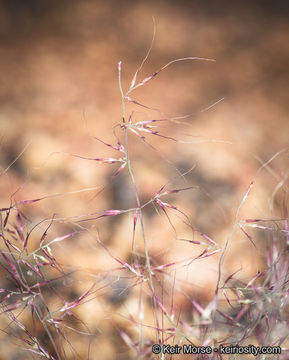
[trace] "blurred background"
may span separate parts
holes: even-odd
[[[147,134],[145,139],[158,150],[154,151],[132,134],[129,139],[132,164],[143,202],[151,199],[162,186],[169,181],[167,188],[194,186],[192,190],[165,199],[187,213],[194,227],[223,246],[232,227],[236,211],[252,180],[255,184],[239,215],[239,219],[281,217],[282,192],[280,187],[288,178],[288,59],[288,6],[285,2],[261,1],[143,1],[11,0],[0,2],[0,137],[0,185],[1,207],[9,205],[11,195],[16,201],[47,196],[45,200],[25,208],[25,213],[33,224],[55,215],[60,220],[51,230],[50,238],[68,233],[72,227],[67,218],[98,212],[107,209],[124,209],[134,207],[135,202],[130,181],[125,169],[112,181],[111,177],[118,165],[104,164],[73,157],[77,155],[88,158],[116,156],[115,152],[98,141],[95,137],[115,146],[112,128],[121,122],[121,100],[118,84],[117,62],[122,61],[123,88],[127,89],[152,40],[155,18],[156,34],[152,51],[138,79],[142,80],[173,59],[191,56],[210,58],[217,62],[187,61],[179,62],[169,67],[148,83],[131,94],[133,98],[151,108],[158,108],[160,112],[129,104],[127,115],[133,110],[135,121],[192,115],[181,120],[162,124],[161,133],[190,144],[172,141]],[[124,216],[87,223],[94,236],[82,235],[56,245],[55,252],[60,262],[75,272],[61,286],[72,300],[90,287],[96,277],[104,287],[94,300],[80,307],[78,315],[97,335],[91,342],[92,350],[102,341],[103,359],[134,359],[120,335],[120,329],[132,327],[126,319],[129,313],[138,313],[138,292],[131,288],[126,277],[119,279],[119,273],[107,272],[118,265],[96,242],[94,237],[98,235],[115,255],[129,262],[131,258],[132,216]],[[149,250],[154,263],[158,265],[184,259],[189,253],[200,252],[191,245],[176,240],[176,235],[165,217],[159,216],[153,207],[147,207],[145,214]],[[248,280],[261,268],[264,258],[263,233],[252,232],[257,245],[256,250],[240,230],[236,230],[225,259],[224,277],[241,268],[240,276]],[[181,287],[204,306],[211,300],[217,276],[218,255],[179,269],[176,275]],[[181,221],[171,215],[180,238],[189,238],[191,234]],[[27,359],[16,346],[8,350],[5,359]],[[73,342],[81,358],[86,358],[87,346],[76,337]],[[189,318],[189,305],[184,297],[175,295],[185,317]],[[136,245],[139,252],[143,252],[141,234],[137,228]],[[275,155],[275,159],[255,176],[259,168]],[[132,338],[136,335],[133,329],[129,329]],[[5,341],[5,334],[1,333],[1,342]],[[116,132],[121,138],[121,131],[117,127]],[[179,177],[179,172],[189,174]],[[35,233],[35,243],[40,240]]]

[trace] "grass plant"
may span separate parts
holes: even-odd
[[[241,218],[241,209],[250,195],[261,170],[267,169],[277,156],[288,153],[287,149],[277,154],[261,166],[254,179],[248,179],[248,188],[236,210],[231,232],[224,243],[219,243],[194,225],[190,215],[174,202],[178,196],[194,190],[195,185],[185,181],[187,173],[176,170],[176,177],[185,183],[183,187],[172,187],[172,177],[145,201],[135,175],[132,139],[136,138],[140,145],[162,157],[161,153],[151,139],[189,146],[209,140],[203,139],[183,140],[176,135],[178,126],[190,118],[190,114],[176,117],[168,117],[158,110],[156,119],[138,120],[138,113],[134,111],[128,113],[127,104],[150,110],[151,108],[135,99],[133,93],[150,82],[169,66],[183,61],[214,61],[210,59],[194,57],[180,58],[169,62],[143,80],[139,79],[152,47],[152,43],[148,52],[133,77],[128,90],[122,87],[122,63],[118,62],[118,82],[122,105],[120,121],[112,130],[115,142],[111,144],[101,139],[95,138],[114,155],[109,156],[87,157],[75,153],[70,156],[81,160],[112,165],[113,170],[108,187],[125,172],[129,177],[135,205],[126,209],[113,208],[64,219],[55,217],[45,219],[35,224],[26,214],[34,203],[45,201],[46,197],[17,200],[12,194],[10,204],[2,204],[0,209],[1,263],[1,316],[6,325],[0,331],[25,354],[24,358],[57,360],[82,359],[70,338],[72,332],[94,339],[95,334],[74,311],[81,305],[93,301],[103,289],[102,279],[95,281],[93,285],[74,299],[68,299],[58,290],[57,283],[70,276],[54,254],[54,244],[75,238],[84,233],[89,233],[98,244],[98,249],[114,260],[115,268],[110,271],[118,274],[115,297],[130,290],[137,299],[139,315],[123,315],[133,331],[115,323],[115,334],[124,346],[124,355],[116,354],[114,359],[181,359],[185,358],[202,359],[288,359],[288,313],[289,279],[288,188],[285,177],[278,185],[278,191],[283,191],[283,204],[279,218],[254,219]],[[223,267],[229,245],[238,227],[242,232],[251,247],[255,249],[261,245],[255,240],[256,228],[263,240],[262,247],[266,253],[262,269],[247,281],[238,279],[238,273],[225,274]],[[146,212],[147,207],[158,213],[161,228],[165,218],[176,241],[190,246],[195,250],[184,259],[162,263],[151,253],[151,241],[148,236]],[[218,257],[217,279],[213,296],[207,304],[200,302],[184,289],[177,275],[179,269],[189,269],[192,263],[198,261],[206,262],[209,257]],[[114,253],[106,243],[92,231],[95,227],[100,228],[104,219],[128,217],[131,222],[126,234],[131,234],[131,255],[129,259],[123,259]],[[257,355],[223,354],[219,347],[232,345],[244,346],[255,345],[259,350]],[[159,346],[190,346],[200,352],[211,348],[211,353],[174,354],[163,351],[157,354]],[[51,228],[56,223],[74,229],[56,237],[50,235]],[[86,359],[108,359],[105,353],[96,355],[91,353],[88,346]],[[190,304],[190,309],[183,312],[177,300],[180,296]],[[29,242],[32,236],[38,237],[38,246],[34,246]],[[181,235],[179,229],[186,229],[187,238]],[[165,159],[170,166],[172,161]]]

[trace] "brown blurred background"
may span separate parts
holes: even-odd
[[[102,157],[116,155],[92,137],[98,137],[111,144],[116,143],[111,128],[121,122],[121,101],[117,80],[117,62],[123,61],[123,87],[127,88],[152,39],[154,16],[156,24],[156,36],[152,52],[138,80],[144,78],[172,59],[188,56],[211,58],[217,62],[186,61],[171,66],[131,96],[147,106],[160,109],[166,116],[179,116],[193,113],[183,124],[168,123],[163,132],[178,139],[192,141],[190,135],[199,136],[205,143],[183,144],[150,136],[146,137],[160,152],[153,152],[134,136],[130,137],[132,162],[143,201],[150,199],[163,184],[170,180],[169,188],[193,185],[195,189],[169,199],[191,217],[194,226],[207,234],[222,247],[232,227],[235,212],[259,167],[276,153],[288,147],[288,56],[288,5],[281,1],[177,1],[141,1],[11,0],[0,2],[0,102],[0,125],[1,207],[8,205],[10,197],[16,190],[15,200],[58,194],[32,206],[26,210],[33,223],[54,215],[63,218],[109,209],[123,209],[136,206],[129,178],[124,170],[112,183],[111,176],[117,167],[78,159],[69,154],[75,154],[86,157]],[[124,278],[119,286],[117,273],[109,276],[104,272],[118,265],[98,247],[93,239],[83,235],[56,246],[55,251],[62,263],[79,270],[65,289],[73,299],[86,290],[102,269],[105,289],[95,300],[85,305],[79,315],[97,334],[91,348],[102,340],[103,359],[128,359],[130,355],[119,335],[119,328],[128,326],[121,317],[138,311],[136,293],[121,297],[118,289],[128,286]],[[284,151],[259,174],[249,198],[242,209],[240,219],[279,216],[282,193],[275,187],[288,176],[288,152]],[[186,258],[192,247],[177,240],[168,222],[151,208],[145,211],[149,249],[156,265]],[[224,275],[242,268],[241,276],[247,280],[263,265],[262,233],[253,233],[259,246],[256,251],[241,232],[236,230],[226,258]],[[189,294],[205,305],[211,298],[216,279],[218,257],[213,257],[184,270],[179,268],[177,275]],[[117,256],[130,261],[132,222],[131,216],[95,222],[101,238]],[[135,120],[160,118],[160,113],[135,106],[129,106],[136,111]],[[51,237],[65,234],[72,226],[59,224],[52,229]],[[183,237],[189,237],[188,231],[178,219],[173,217],[177,229]],[[15,354],[7,354],[7,359],[27,359],[14,348]],[[178,176],[174,165],[181,173],[195,167],[186,177],[186,182]],[[86,350],[74,338],[75,346],[82,355]],[[72,194],[67,193],[92,187],[96,189]],[[141,236],[137,234],[137,246],[141,252]],[[221,102],[206,111],[201,111],[223,98]],[[185,300],[180,296],[180,304],[186,309]],[[116,351],[121,346],[121,355]],[[174,164],[164,161],[162,156]],[[104,191],[98,192],[106,184]]]

